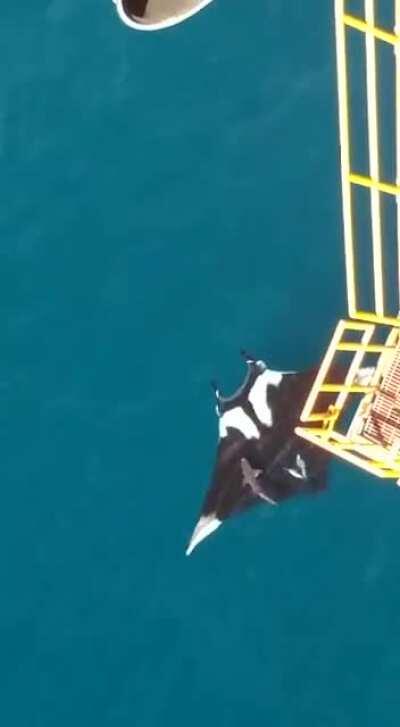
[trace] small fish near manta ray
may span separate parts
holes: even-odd
[[[116,6],[119,17],[127,26],[137,30],[148,31],[154,31],[167,28],[182,22],[197,13],[213,1],[211,0],[113,0]]]
[[[316,371],[282,373],[269,369],[264,362],[244,354],[247,365],[247,374],[242,385],[234,395],[228,398],[223,396],[214,384],[217,403],[216,408],[219,424],[219,440],[215,464],[210,486],[203,505],[200,518],[193,532],[186,554],[190,555],[196,546],[213,532],[229,517],[246,509],[252,505],[263,502],[269,506],[273,506],[290,497],[306,493],[312,494],[327,488],[327,468],[330,455],[296,436],[294,432],[305,401],[315,377]]]

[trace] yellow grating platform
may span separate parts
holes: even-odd
[[[382,382],[377,389],[367,416],[365,424],[362,430],[362,435],[370,441],[389,449],[393,453],[397,454],[400,449],[400,347],[397,347],[392,361],[384,375]]]

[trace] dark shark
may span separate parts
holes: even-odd
[[[221,525],[223,521],[257,503],[264,502],[268,506],[275,505],[289,498],[302,494],[314,494],[326,488],[329,454],[298,437],[294,431],[298,423],[302,409],[316,374],[316,370],[283,373],[269,369],[264,362],[245,355],[247,374],[242,385],[232,397],[224,397],[215,386],[216,404],[219,427],[219,440],[214,469],[198,523],[195,528],[186,552],[190,554],[197,545]]]
[[[271,504],[276,504],[276,502],[267,496],[259,484],[258,479],[261,474],[262,474],[262,470],[254,470],[251,466],[247,459],[243,457],[241,460],[242,476],[243,478],[242,483],[244,487],[249,486],[253,494],[270,503]]]

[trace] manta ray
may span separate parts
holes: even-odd
[[[304,372],[281,372],[270,369],[263,360],[258,360],[243,352],[247,367],[247,371],[244,382],[231,397],[224,397],[214,383],[219,434],[215,465],[200,516],[189,543],[186,553],[190,554],[196,546],[219,527],[223,521],[257,503],[272,507],[291,497],[302,494],[313,494],[325,489],[327,485],[327,469],[330,455],[297,436],[294,431],[299,420],[302,409],[316,374],[315,368]]]

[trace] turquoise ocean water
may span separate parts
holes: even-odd
[[[400,502],[398,490],[335,463],[330,491],[318,498],[292,501],[273,512],[262,507],[228,523],[188,560],[183,553],[200,508],[214,454],[216,426],[209,380],[216,375],[227,393],[239,383],[244,372],[238,351],[244,345],[278,369],[302,368],[319,360],[337,317],[345,312],[336,112],[333,2],[257,0],[251,12],[238,0],[219,0],[191,22],[162,34],[136,34],[119,23],[111,0],[21,2],[3,4],[0,14],[1,309],[0,692],[0,723],[6,727],[205,727],[390,727],[398,725],[400,702]]]

